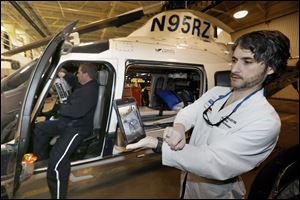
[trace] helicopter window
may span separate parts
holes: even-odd
[[[125,98],[132,96],[135,98],[140,111],[143,122],[146,128],[152,124],[156,126],[166,126],[173,122],[175,116],[180,109],[192,103],[201,96],[204,87],[203,80],[202,82],[204,75],[202,70],[202,66],[167,63],[152,63],[140,61],[132,61],[127,65],[123,96]]]
[[[4,48],[4,49],[11,50],[10,38],[7,32],[6,31],[2,31],[1,29],[1,42]]]
[[[31,74],[36,65],[37,61],[37,59],[36,59],[27,64],[23,67],[22,67],[9,76],[8,77],[7,76],[5,81],[3,81],[3,85],[1,89],[1,92],[3,92],[16,88],[22,84],[29,80]]]

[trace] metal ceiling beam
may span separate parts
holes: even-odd
[[[47,27],[41,19],[36,13],[32,7],[31,7],[27,1],[22,1],[22,2],[24,5],[26,7],[36,20],[41,26],[44,31],[45,31],[48,36],[52,34],[51,33]]]
[[[137,9],[124,13],[118,15],[111,18],[107,18],[102,20],[96,21],[86,25],[81,26],[73,30],[72,32],[78,32],[79,34],[83,34],[99,30],[104,28],[111,27],[120,27],[120,26],[128,24],[128,23],[136,21],[149,14],[154,14],[161,11],[165,3],[165,2],[161,1],[160,2],[149,5],[146,7],[141,7]],[[53,36],[49,36],[49,37],[43,39],[29,44],[3,53],[0,55],[9,56],[25,51],[32,49],[37,48],[46,44],[51,40]]]
[[[212,3],[208,6],[205,8],[200,11],[204,13],[207,11],[213,8],[222,2],[221,0],[216,0],[218,1],[212,1]]]
[[[34,22],[26,13],[18,4],[16,1],[9,1],[22,16],[27,20],[29,24],[31,24],[34,28],[41,36],[45,38],[46,36],[43,32]]]

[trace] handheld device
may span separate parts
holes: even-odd
[[[60,103],[64,103],[67,99],[70,94],[70,90],[71,90],[69,85],[68,84],[64,79],[65,78],[56,78],[54,82],[54,85],[59,97]]]
[[[127,99],[120,99],[114,100],[114,107],[116,111],[119,125],[122,133],[123,134],[124,142],[125,145],[136,142],[145,137],[146,136],[145,132],[141,118],[140,113],[135,100],[133,97],[131,97]]]

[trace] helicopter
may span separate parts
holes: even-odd
[[[137,102],[147,135],[155,136],[162,135],[164,128],[172,124],[178,110],[168,105],[156,92],[161,89],[171,91],[177,95],[182,108],[196,100],[209,89],[216,85],[223,86],[229,86],[230,62],[231,64],[230,46],[232,29],[217,19],[198,11],[183,9],[177,9],[161,12],[155,15],[144,25],[126,37],[112,39],[84,44],[72,44],[68,39],[71,33],[75,31],[85,31],[86,29],[75,28],[78,21],[71,23],[51,39],[42,40],[42,44],[49,42],[39,59],[34,60],[11,77],[6,77],[1,84],[1,99],[3,90],[3,99],[15,90],[19,91],[19,105],[20,111],[16,110],[8,121],[14,121],[13,136],[1,143],[1,197],[5,196],[12,198],[21,185],[22,182],[36,174],[46,171],[47,166],[30,160],[32,151],[32,143],[33,131],[36,123],[45,118],[45,106],[55,111],[55,105],[61,97],[57,88],[53,95],[52,90],[58,73],[63,69],[74,73],[82,62],[91,63],[98,65],[99,96],[94,118],[94,129],[88,138],[84,139],[73,155],[71,166],[83,165],[93,162],[102,162],[124,157],[128,154],[122,147],[122,142],[119,138],[118,118],[113,108],[113,100],[134,96]],[[278,89],[298,80],[293,73],[289,82],[279,82],[275,84]],[[19,77],[26,74],[16,86],[8,87],[14,82],[12,77]],[[142,89],[148,88],[148,102],[141,98]],[[54,96],[54,105],[47,105],[48,96]],[[88,27],[89,30],[100,28],[98,23]],[[6,55],[12,54],[25,49],[6,51]],[[223,30],[218,36],[217,31],[218,27]],[[269,94],[274,93],[275,89],[272,89]]]

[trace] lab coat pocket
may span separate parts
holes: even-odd
[[[208,136],[207,143],[208,145],[215,142],[222,141],[228,136],[229,132],[229,130],[228,130],[214,126],[212,127],[211,128],[210,132]]]

